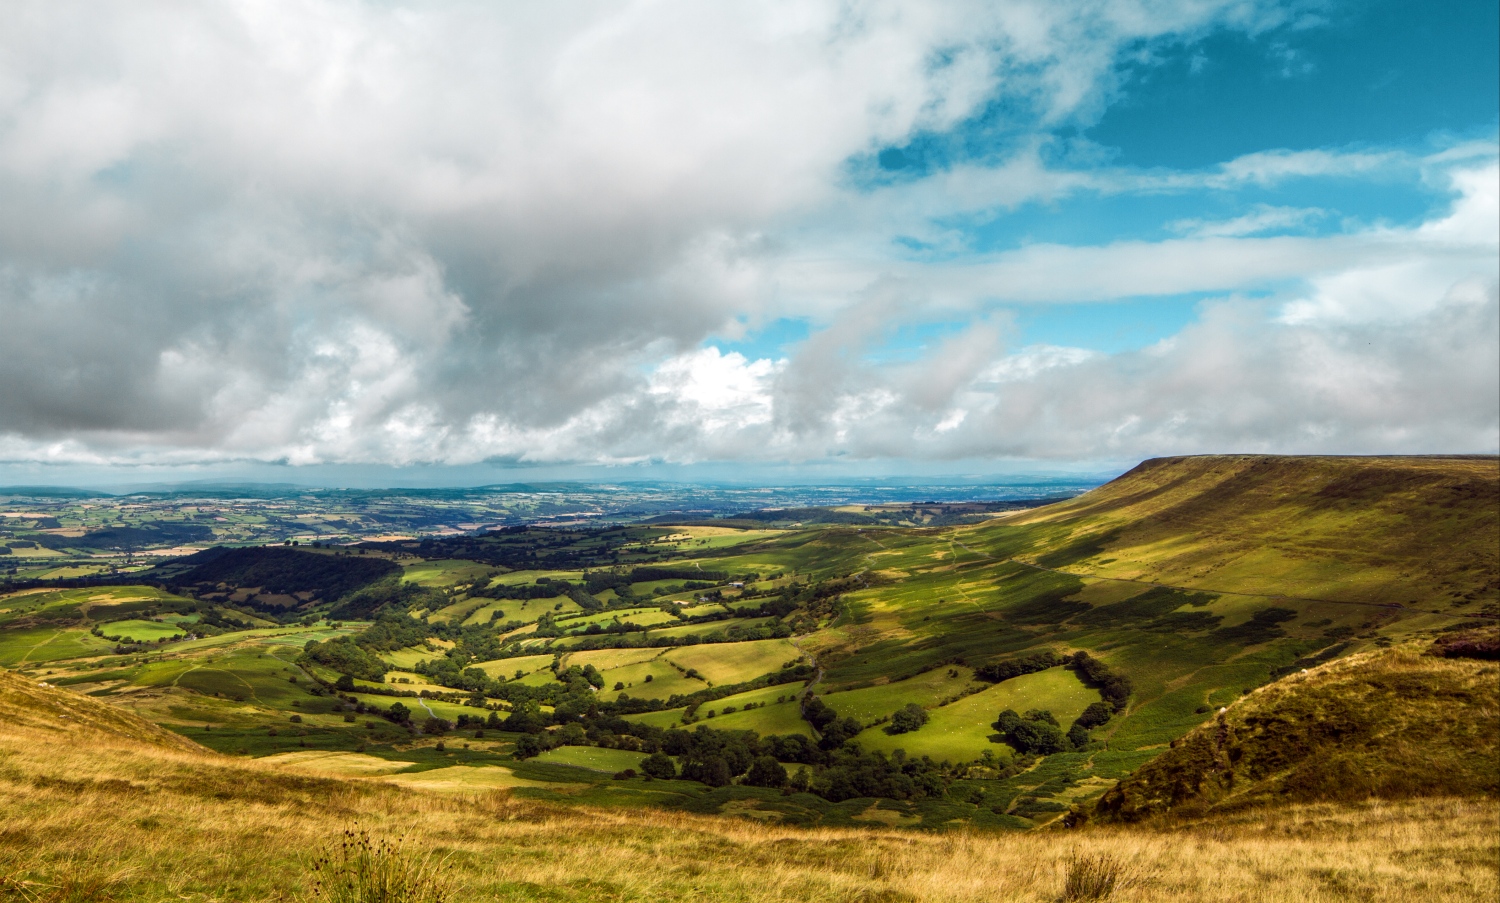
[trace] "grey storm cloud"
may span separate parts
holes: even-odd
[[[1060,248],[946,267],[880,259],[881,225],[975,203],[1067,191],[1066,177],[996,171],[959,199],[942,178],[870,193],[849,188],[851,163],[919,132],[948,129],[998,95],[1017,99],[1037,131],[1094,116],[1111,95],[1118,55],[1143,40],[1225,26],[1254,31],[1289,13],[1238,2],[581,4],[143,2],[104,5],[51,0],[8,4],[0,56],[0,459],[68,462],[180,462],[243,458],[308,463],[697,460],[751,457],[1026,455],[1091,457],[1158,443],[1175,448],[1292,441],[1391,448],[1485,436],[1483,365],[1492,366],[1494,295],[1487,245],[1461,235],[1431,253],[1461,262],[1419,274],[1426,307],[1379,323],[1340,322],[1324,297],[1294,299],[1314,312],[1299,323],[1212,315],[1164,348],[1104,359],[1077,354],[1008,348],[1005,320],[980,309],[1006,283],[1042,299],[1100,299],[1071,258],[1131,251]],[[864,355],[886,324],[919,319],[938,308],[975,321],[926,360],[881,368]],[[704,339],[788,315],[809,315],[821,328],[786,360],[752,361],[703,346]],[[1209,286],[1226,291],[1267,268],[1264,244],[1190,235],[1156,251],[1179,260],[1214,244]],[[1323,367],[1368,367],[1405,407],[1375,412]],[[1390,236],[1297,248],[1357,273]],[[1197,380],[1194,361],[1217,341],[1243,366]],[[1428,403],[1438,371],[1466,386],[1448,406]],[[1478,266],[1478,301],[1440,301]],[[1459,196],[1484,198],[1484,170]]]

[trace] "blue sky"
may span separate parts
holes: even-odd
[[[1433,5],[1418,12],[1409,4],[1387,0],[1312,5],[1275,27],[1255,32],[1225,29],[1141,42],[1116,62],[1117,86],[1099,112],[1040,133],[1047,154],[1058,168],[1205,173],[1232,159],[1267,151],[1397,152],[1419,158],[1466,141],[1494,142],[1500,98],[1500,5],[1470,0]],[[1267,184],[1247,183],[1205,189],[1122,192],[1082,191],[1060,199],[970,212],[942,223],[958,235],[958,248],[896,235],[892,254],[942,258],[1003,251],[1035,243],[1091,244],[1176,237],[1192,222],[1228,221],[1270,208],[1287,214],[1255,235],[1331,235],[1376,225],[1414,227],[1447,207],[1452,193],[1409,160],[1353,176],[1335,171]],[[1195,319],[1197,303],[1214,295],[1202,292],[1121,299],[1106,305],[1071,307],[1052,304],[1011,307],[1015,343],[1068,345],[1111,354],[1144,347],[1175,334]],[[954,128],[871,151],[850,162],[856,181],[872,186],[925,178],[961,163],[1000,162],[1039,134],[1002,98]],[[808,320],[781,318],[733,342],[714,335],[705,343],[754,357],[785,355],[810,333]],[[931,338],[962,328],[961,322],[936,322],[894,333],[885,347],[869,352],[875,360],[919,353]],[[1291,287],[1283,280],[1246,288],[1270,297]]]
[[[1153,455],[1217,452],[1356,453],[1496,452],[1500,447],[1500,27],[1495,4],[1222,0],[664,3],[569,8],[319,0],[293,10],[207,2],[190,12],[153,0],[111,9],[64,0],[32,6],[0,40],[0,94],[0,425],[0,482],[67,482],[68,474],[195,478],[251,473],[281,480],[504,481],[509,473],[806,477],[1117,469]]]

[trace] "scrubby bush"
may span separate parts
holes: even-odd
[[[919,729],[929,721],[929,715],[925,709],[916,703],[908,703],[892,715],[890,724],[886,729],[887,734],[898,734],[911,732]]]
[[[1092,729],[1108,722],[1113,714],[1112,708],[1104,702],[1097,702],[1089,704],[1074,722],[1088,729]]]
[[[1120,885],[1123,868],[1119,861],[1108,855],[1089,856],[1075,854],[1068,859],[1062,901],[1095,901],[1108,899]]]
[[[654,778],[663,779],[671,779],[677,777],[677,769],[675,763],[671,757],[659,752],[656,752],[642,760],[639,767],[641,772]]]
[[[405,847],[401,841],[374,840],[369,833],[356,827],[345,831],[338,841],[327,846],[311,863],[311,879],[308,883],[309,899],[331,903],[443,903],[451,898],[444,863],[433,861],[430,855],[421,855]]]
[[[1486,660],[1500,660],[1500,629],[1491,628],[1451,633],[1435,641],[1431,651],[1437,655],[1450,658],[1468,658]]]
[[[778,788],[787,784],[788,776],[784,767],[771,756],[761,756],[754,760],[744,779],[744,783],[751,786]]]
[[[1100,661],[1091,657],[1086,652],[1078,651],[1071,657],[1069,664],[1086,684],[1093,686],[1116,713],[1123,711],[1133,690],[1133,686],[1129,678],[1114,671]]]
[[[515,758],[520,759],[532,758],[546,751],[549,747],[542,735],[526,734],[518,738],[514,745],[513,754]]]
[[[828,724],[822,731],[823,735],[820,745],[825,749],[831,750],[836,749],[859,734],[863,729],[863,724],[851,717],[845,717]]]
[[[1041,671],[1064,663],[1065,659],[1048,650],[1015,659],[981,666],[975,669],[975,677],[990,682],[999,682],[1027,674]]]
[[[1011,710],[1004,710],[993,725],[1002,736],[1004,740],[1020,752],[1046,755],[1068,749],[1070,745],[1068,739],[1059,728],[1054,717],[1049,711],[1031,710],[1024,717]]]

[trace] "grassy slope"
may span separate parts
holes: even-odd
[[[1419,796],[1500,794],[1500,663],[1438,658],[1400,649],[1354,656],[1287,677],[1248,696],[1184,738],[1106,794],[1098,806],[1102,815],[1129,821],[1165,813],[1187,814],[1273,802],[1357,801],[1372,797],[1391,799]]]
[[[114,706],[74,694],[7,670],[0,669],[0,723],[12,734],[26,733],[49,746],[81,746],[102,738],[121,739],[166,750],[207,752],[196,743]]]
[[[32,713],[30,721],[0,720],[0,890],[15,898],[36,901],[203,899],[234,901],[300,898],[314,854],[355,823],[381,837],[404,837],[409,850],[444,860],[456,901],[742,901],[746,903],[887,901],[975,903],[997,899],[1037,903],[1059,899],[1070,857],[1080,853],[1109,857],[1131,879],[1112,899],[1120,901],[1285,900],[1456,901],[1490,898],[1500,891],[1494,867],[1496,804],[1483,801],[1428,800],[1402,804],[1297,807],[1275,816],[1234,816],[1184,829],[1092,827],[1065,834],[1000,835],[902,832],[883,829],[873,809],[869,829],[804,829],[675,813],[556,806],[520,798],[476,779],[485,769],[450,768],[406,777],[324,778],[267,762],[211,755],[74,694],[0,675],[0,700]],[[348,773],[378,773],[378,763],[353,761]]]
[[[1096,794],[1211,716],[1205,713],[1270,680],[1274,670],[1318,651],[1357,652],[1439,630],[1494,605],[1500,527],[1495,509],[1496,459],[1283,459],[1219,457],[1155,461],[1077,500],[968,527],[935,529],[833,527],[765,534],[698,560],[704,569],[788,575],[777,582],[853,576],[841,604],[795,646],[784,641],[569,654],[568,663],[594,662],[605,674],[604,699],[615,698],[617,680],[632,697],[661,698],[706,687],[677,670],[692,667],[717,685],[751,679],[807,652],[816,654],[829,704],[867,722],[913,700],[933,711],[934,723],[915,734],[893,739],[874,727],[864,738],[872,748],[919,747],[939,760],[1008,750],[988,740],[997,708],[985,697],[943,705],[968,684],[972,667],[1039,649],[1088,650],[1134,680],[1136,692],[1127,711],[1095,734],[1096,744],[986,790],[984,805],[1031,792],[1069,803],[1083,790]],[[368,734],[344,726],[291,680],[301,643],[334,635],[325,628],[295,628],[166,645],[147,656],[117,657],[86,630],[88,622],[131,616],[125,597],[155,590],[110,587],[120,600],[91,602],[79,590],[53,594],[47,602],[15,596],[2,599],[0,661],[23,662],[38,677],[79,683],[163,724],[229,726],[230,733],[213,736],[215,748],[277,754],[301,748],[302,736],[284,727],[293,712],[317,729],[305,742],[356,748]],[[806,733],[792,702],[716,716],[714,726]],[[551,681],[552,652],[485,664],[485,670],[508,677],[521,667],[529,685]],[[1129,581],[1139,578],[1238,592],[1269,592],[1280,584],[1329,602],[1212,592],[1172,593]],[[1262,634],[1244,629],[1252,613],[1272,606],[1291,609],[1295,617]],[[77,626],[42,627],[37,619],[90,604],[97,605]],[[442,561],[423,578],[440,585],[467,575],[464,562]],[[559,603],[503,603],[507,614],[530,620]],[[1351,602],[1388,597],[1437,615]],[[439,653],[412,648],[391,656],[406,666]],[[464,600],[453,615],[492,609],[491,600]],[[498,579],[526,583],[548,572],[514,572]],[[676,712],[638,716],[652,723],[676,723]],[[725,629],[730,621],[685,628],[698,633]],[[462,709],[434,702],[449,717]],[[791,684],[770,697],[802,690]]]
[[[1465,609],[1496,600],[1500,585],[1495,537],[1500,534],[1500,461],[1493,457],[1328,458],[1259,456],[1206,456],[1150,460],[1113,482],[1077,499],[1004,520],[1007,525],[1049,525],[1065,529],[1066,543],[1033,559],[1038,563],[1077,572],[1198,587],[1339,600]]]

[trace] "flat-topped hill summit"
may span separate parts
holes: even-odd
[[[1048,550],[1031,555],[1036,563],[1075,572],[1203,589],[1376,603],[1391,603],[1476,612],[1500,599],[1500,459],[1492,456],[1336,457],[1219,455],[1151,459],[1111,482],[1071,500],[1003,518],[999,524],[1055,528]]]

